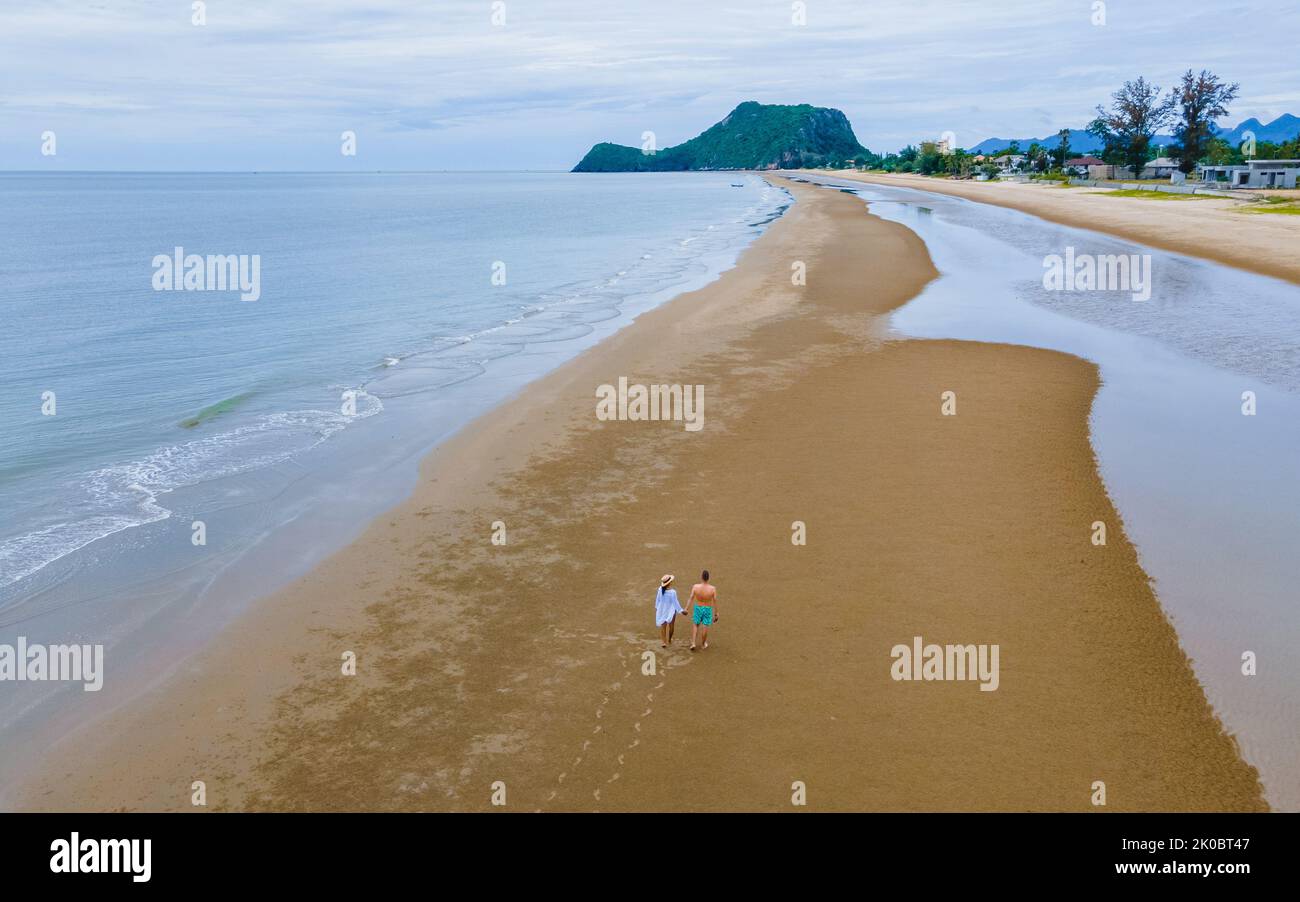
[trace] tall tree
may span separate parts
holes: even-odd
[[[1033,171],[1038,172],[1044,172],[1047,166],[1047,152],[1038,142],[1032,142],[1026,153],[1028,167]]]
[[[1216,131],[1215,120],[1227,114],[1227,105],[1236,98],[1239,88],[1237,83],[1225,84],[1216,75],[1204,69],[1197,75],[1189,69],[1182,77],[1180,84],[1171,90],[1171,99],[1182,109],[1174,132],[1178,144],[1174,151],[1179,161],[1179,170],[1189,175],[1197,163],[1208,153],[1211,139]]]
[[[1097,107],[1097,116],[1087,130],[1105,142],[1108,155],[1117,157],[1139,177],[1148,159],[1152,139],[1159,129],[1167,124],[1172,116],[1175,101],[1172,96],[1161,101],[1159,88],[1140,77],[1135,81],[1125,82],[1124,86],[1113,94],[1111,108]]]
[[[1053,161],[1058,169],[1064,169],[1066,161],[1071,158],[1071,154],[1070,139],[1071,133],[1069,129],[1062,129],[1058,134],[1058,146],[1052,151]]]

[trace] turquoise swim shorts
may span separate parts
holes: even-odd
[[[693,624],[707,627],[712,625],[713,621],[713,607],[696,604],[693,610]]]

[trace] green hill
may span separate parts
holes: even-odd
[[[760,169],[811,167],[868,154],[867,150],[859,144],[845,115],[839,110],[808,105],[766,105],[750,101],[739,105],[725,118],[698,136],[681,144],[652,153],[644,153],[639,148],[607,143],[596,144],[574,168],[573,172],[604,172]]]

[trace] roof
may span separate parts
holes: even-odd
[[[1160,157],[1150,161],[1145,164],[1148,167],[1177,167],[1179,163],[1167,157]]]
[[[1260,160],[1253,159],[1248,161],[1249,166],[1275,166],[1283,168],[1291,168],[1300,167],[1300,160],[1294,159]]]
[[[1079,166],[1084,165],[1088,166],[1097,165],[1106,165],[1103,160],[1097,158],[1089,155],[1075,158],[1068,160],[1064,165],[1071,166]]]

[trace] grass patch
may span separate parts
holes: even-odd
[[[1256,214],[1300,215],[1300,204],[1290,202],[1285,199],[1278,198],[1276,199],[1269,199],[1265,205],[1248,207],[1241,212]]]
[[[1131,197],[1155,200],[1198,200],[1221,199],[1208,195],[1187,194],[1135,189],[1119,189],[1105,192],[1106,196],[1119,197]]]

